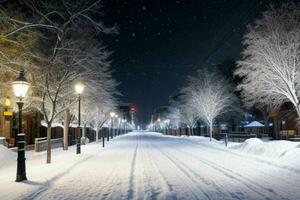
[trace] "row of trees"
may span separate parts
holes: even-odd
[[[100,38],[105,34],[112,34],[117,33],[116,27],[107,28],[99,18],[102,14],[100,0],[79,0],[75,1],[69,0],[58,1],[38,0],[30,0],[28,1],[9,1],[2,5],[0,12],[0,24],[1,28],[0,43],[0,55],[1,93],[6,94],[11,87],[11,81],[15,79],[21,66],[24,70],[31,85],[29,94],[25,101],[28,110],[33,110],[42,113],[44,121],[47,125],[47,138],[48,142],[47,157],[47,163],[51,163],[51,128],[53,123],[64,122],[64,150],[68,149],[68,128],[70,123],[77,121],[77,108],[75,102],[78,100],[74,90],[75,82],[81,82],[86,86],[82,98],[82,106],[83,112],[82,119],[84,127],[91,126],[96,129],[97,133],[107,119],[110,111],[114,109],[117,103],[116,95],[118,95],[116,89],[117,83],[112,77],[110,57],[111,53],[103,44]]]
[[[192,128],[198,120],[205,122],[210,128],[210,137],[212,137],[212,126],[216,118],[226,115],[233,111],[238,112],[239,104],[241,98],[246,108],[256,107],[257,108],[270,108],[267,110],[273,110],[273,108],[280,108],[284,103],[292,104],[297,114],[298,119],[300,116],[300,104],[299,100],[300,96],[300,29],[300,5],[295,3],[284,3],[277,7],[271,6],[270,9],[264,12],[261,19],[256,20],[254,24],[249,25],[243,41],[244,47],[241,60],[237,62],[237,67],[233,75],[241,79],[236,88],[215,70],[199,70],[196,76],[189,76],[187,82],[180,92],[180,96],[177,101],[171,103],[173,107],[170,112],[169,116],[175,123],[183,122]],[[234,92],[240,94],[238,99]]]
[[[168,117],[172,119],[176,119],[177,123],[182,122],[186,124],[190,130],[190,134],[194,135],[193,134],[193,129],[196,124],[199,120],[205,123],[209,128],[210,141],[212,138],[212,134],[213,124],[217,118],[229,113],[238,111],[237,107],[238,99],[234,93],[234,89],[233,85],[228,82],[222,75],[215,71],[209,71],[206,69],[203,70],[198,70],[197,75],[195,76],[189,76],[186,83],[184,87],[181,88],[180,94],[181,94],[177,100],[171,102],[173,107],[170,112]]]

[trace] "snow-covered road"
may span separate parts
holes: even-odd
[[[113,139],[104,150],[100,148],[100,144],[90,144],[83,147],[81,155],[75,156],[73,147],[68,152],[57,151],[53,152],[53,163],[49,165],[43,164],[45,160],[44,155],[28,155],[27,175],[30,181],[22,183],[13,183],[14,167],[0,169],[0,199],[61,199],[173,199],[198,199],[202,200],[209,199],[251,199],[255,200],[264,199],[274,200],[279,199],[300,199],[300,169],[294,166],[284,164],[272,159],[265,159],[228,149],[215,142],[210,143],[204,138],[198,140],[182,137],[165,136],[155,133],[135,132]]]

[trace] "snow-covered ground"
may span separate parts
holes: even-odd
[[[81,155],[75,155],[75,147],[71,147],[67,152],[57,149],[53,151],[52,164],[45,164],[45,153],[27,152],[27,176],[29,180],[21,183],[14,182],[16,170],[16,154],[0,146],[0,200],[27,199],[50,199],[117,199],[198,199],[202,200],[209,199],[251,199],[256,200],[265,199],[269,200],[284,199],[300,199],[300,144],[282,141],[264,143],[255,138],[241,144],[230,144],[228,148],[218,141],[209,142],[207,138],[199,137],[182,137],[164,136],[158,133],[140,132],[135,132],[112,139],[105,149],[101,149],[101,143],[93,143],[83,146]]]

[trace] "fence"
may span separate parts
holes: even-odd
[[[43,138],[35,138],[35,143],[34,148],[35,152],[39,152],[44,151],[47,149],[47,138],[45,137]],[[62,148],[63,146],[63,138],[59,138],[55,139],[51,139],[51,147],[52,149],[57,148]]]

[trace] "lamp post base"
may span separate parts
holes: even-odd
[[[26,161],[25,154],[25,140],[24,142],[25,135],[24,133],[20,133],[19,135],[18,133],[18,150],[17,167],[17,171],[16,182],[20,182],[26,180],[27,180],[26,173],[26,168],[25,159]]]
[[[78,137],[77,140],[77,145],[76,154],[80,154],[81,152],[81,144],[80,137]]]

